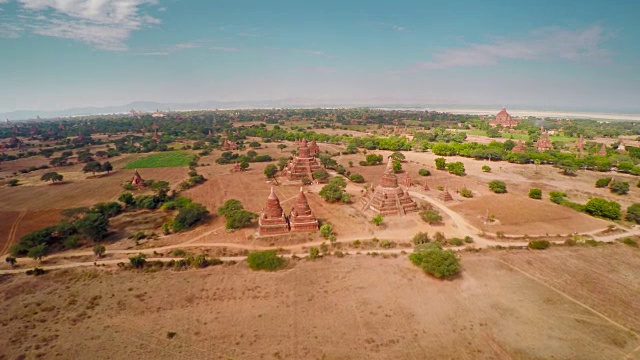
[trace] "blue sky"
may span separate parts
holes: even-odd
[[[632,112],[640,111],[640,1],[381,1],[347,1],[79,0],[0,0],[0,113],[19,109],[52,110],[84,106],[120,105],[135,101],[188,102],[211,100],[255,100],[298,99],[302,101],[438,104],[524,108]]]

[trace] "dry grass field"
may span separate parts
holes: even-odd
[[[620,244],[593,248],[554,248],[544,251],[489,251],[462,254],[463,273],[453,281],[439,281],[425,275],[404,257],[383,259],[363,256],[292,262],[286,270],[272,273],[250,271],[244,264],[178,272],[168,271],[149,273],[104,269],[56,271],[41,277],[3,276],[0,281],[0,358],[44,358],[105,359],[132,357],[141,359],[188,358],[226,359],[346,359],[359,358],[392,359],[639,359],[640,302],[635,301],[640,288],[636,270],[640,265],[639,251]]]

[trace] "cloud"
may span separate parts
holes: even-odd
[[[387,28],[398,32],[405,32],[409,31],[406,27],[396,24],[384,22],[373,22],[374,25]]]
[[[157,5],[157,0],[18,0],[20,15],[15,17],[25,31],[30,31],[38,35],[56,37],[79,41],[104,50],[120,51],[128,49],[126,43],[132,32],[160,23],[161,21],[143,12],[147,7]]]
[[[293,49],[292,51],[294,52],[306,54],[315,56],[319,56],[331,59],[335,58],[336,56],[328,54],[322,51],[311,50],[301,49]]]
[[[0,38],[17,38],[19,37],[21,32],[22,32],[22,28],[18,26],[7,23],[0,23]]]
[[[241,50],[239,48],[231,47],[218,46],[214,46],[209,48],[211,50],[221,52],[237,52]]]
[[[609,52],[601,47],[603,42],[610,37],[599,24],[580,30],[568,30],[554,27],[535,30],[525,36],[518,38],[496,37],[492,42],[481,44],[472,44],[462,47],[443,49],[433,55],[431,61],[418,63],[402,72],[413,72],[424,70],[444,69],[455,67],[472,67],[497,65],[504,60],[560,61],[600,63],[609,61]]]

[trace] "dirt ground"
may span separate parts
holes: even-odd
[[[250,271],[244,264],[178,272],[143,273],[103,269],[58,271],[36,278],[24,275],[0,277],[0,358],[58,358],[99,359],[133,357],[144,359],[167,358],[251,359],[349,359],[353,358],[404,359],[432,358],[439,359],[639,359],[640,303],[634,300],[640,290],[638,250],[620,244],[593,248],[554,248],[544,251],[487,251],[461,254],[464,270],[459,278],[449,281],[439,281],[425,275],[404,257],[383,259],[363,255],[292,262],[287,270],[271,273]]]

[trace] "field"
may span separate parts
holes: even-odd
[[[594,248],[554,248],[544,251],[489,251],[462,254],[463,274],[452,281],[439,281],[425,275],[404,257],[386,259],[362,255],[309,261],[293,261],[286,270],[274,273],[253,272],[244,264],[178,272],[168,271],[151,273],[111,270],[63,270],[40,277],[14,276],[0,278],[0,351],[3,358],[33,357],[91,359],[135,357],[142,359],[173,358],[244,359],[344,359],[370,357],[378,359],[550,359],[639,359],[640,304],[635,300],[640,289],[639,279],[632,275],[640,265],[639,251],[621,244]]]
[[[155,153],[133,161],[127,164],[124,169],[150,168],[173,167],[181,167],[188,166],[189,164],[194,158],[194,154],[184,151],[171,151],[165,152]]]

